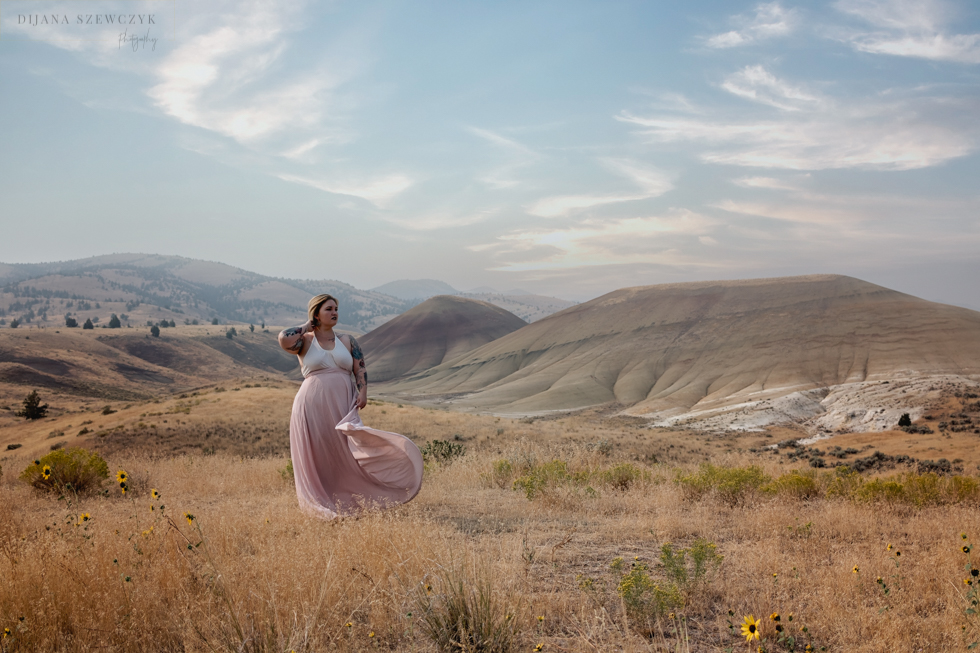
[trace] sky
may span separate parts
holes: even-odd
[[[119,252],[171,254],[222,262],[276,277],[337,279],[367,289],[397,279],[437,278],[459,288],[521,289],[581,301],[624,286],[824,273],[845,274],[935,301],[980,308],[980,4],[963,0],[840,0],[833,2],[560,2],[217,0],[0,0],[0,262],[13,263],[65,260]],[[109,15],[112,24],[88,22]]]

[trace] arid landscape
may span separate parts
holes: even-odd
[[[67,328],[59,303],[46,323],[0,328],[0,624],[3,650],[288,651],[533,651],[956,651],[980,639],[974,545],[980,538],[980,313],[917,299],[849,277],[826,276],[628,288],[527,323],[494,305],[464,297],[437,297],[399,311],[359,338],[384,384],[372,384],[364,423],[410,436],[427,458],[422,492],[408,505],[330,522],[313,521],[298,510],[289,461],[288,413],[300,379],[295,358],[278,348],[275,326],[248,318],[186,324],[191,299],[161,315],[132,311],[129,328]],[[45,491],[37,461],[53,460],[79,447],[104,457],[109,475],[99,489]],[[26,287],[51,290],[50,302],[107,300],[59,288],[47,269],[5,286],[7,315]],[[48,412],[36,420],[16,415],[33,389]],[[748,617],[759,621],[750,642],[741,631]],[[116,481],[119,470],[127,473],[125,495]],[[174,317],[175,326],[148,327]]]

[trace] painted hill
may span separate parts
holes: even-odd
[[[526,323],[515,315],[489,303],[455,296],[443,295],[433,297],[390,321],[359,339],[363,347],[369,371],[371,381],[386,381],[432,368],[523,327]]]
[[[426,372],[387,386],[386,393],[449,403],[461,408],[527,414],[617,402],[633,414],[655,417],[690,416],[754,402],[758,404],[812,389],[824,389],[873,381],[939,375],[977,378],[980,373],[980,312],[933,303],[849,277],[824,275],[770,279],[672,284],[622,289],[556,313]],[[821,396],[807,400],[820,406]]]
[[[222,323],[294,325],[305,322],[307,301],[314,294],[328,292],[337,297],[341,305],[341,328],[361,333],[372,329],[411,307],[414,303],[376,292],[360,290],[348,284],[333,280],[305,280],[273,278],[219,263],[174,256],[134,254],[114,254],[70,261],[32,264],[0,264],[0,327],[16,319],[23,325],[65,326],[64,316],[69,313],[81,324],[88,318],[97,324],[106,324],[113,312],[134,326],[166,320],[178,323],[210,322],[216,318]]]

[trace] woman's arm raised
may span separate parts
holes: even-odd
[[[278,341],[283,350],[299,355],[301,354],[304,344],[304,334],[313,330],[310,320],[302,325],[285,329],[278,334]]]

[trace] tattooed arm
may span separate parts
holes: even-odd
[[[304,334],[312,331],[311,323],[308,321],[302,325],[285,329],[279,333],[278,338],[279,343],[282,348],[287,351],[298,355],[301,354],[305,343]]]
[[[367,401],[367,375],[366,366],[363,354],[356,340],[353,336],[347,336],[350,350],[353,360],[353,367],[352,372],[354,375],[358,392],[357,408],[365,408]]]

